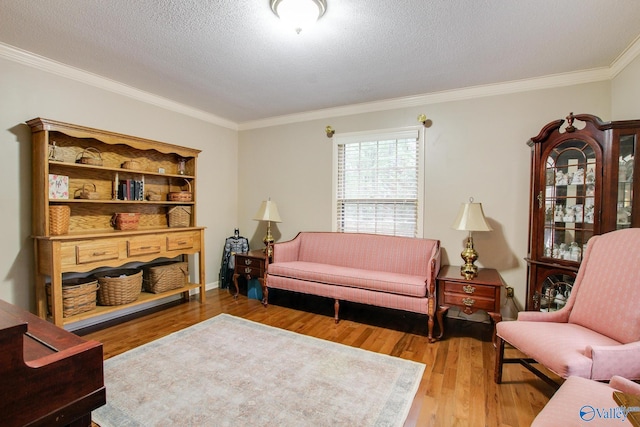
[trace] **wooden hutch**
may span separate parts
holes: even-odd
[[[194,196],[188,201],[169,201],[166,195],[187,190],[195,194],[196,184],[196,163],[199,150],[169,144],[51,120],[37,118],[27,122],[32,131],[33,193],[33,213],[32,224],[35,252],[37,314],[60,326],[179,294],[188,300],[191,289],[198,289],[201,303],[205,298],[204,245],[204,228],[196,226],[196,202]],[[177,259],[185,261],[198,253],[197,272],[191,272],[198,282],[162,293],[142,292],[136,302],[113,306],[98,306],[92,310],[67,317],[63,316],[62,286],[64,277],[91,274],[106,267],[138,266],[160,260]],[[50,208],[57,206],[70,206],[68,233],[63,234],[51,233]],[[190,223],[180,227],[168,227],[167,212],[176,205],[190,210]],[[116,230],[112,224],[115,213],[138,213],[139,224],[136,229]],[[123,198],[123,182],[135,193]],[[48,308],[46,289],[50,285],[51,308]],[[91,162],[79,161],[85,157],[96,159]]]

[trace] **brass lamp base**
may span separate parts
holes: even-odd
[[[473,264],[478,258],[478,254],[474,249],[472,236],[470,235],[467,240],[465,249],[461,252],[461,258],[466,262],[461,268],[461,275],[465,277],[466,280],[470,280],[477,276],[478,268]]]
[[[274,239],[272,235],[270,225],[270,221],[268,221],[267,224],[267,233],[263,240],[264,245],[265,243],[265,247],[262,251],[270,258],[272,258],[273,254],[273,249]]]

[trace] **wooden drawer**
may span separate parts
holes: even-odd
[[[194,234],[190,233],[181,233],[179,234],[171,234],[167,235],[166,240],[167,251],[171,251],[189,249],[193,248],[195,243]]]
[[[472,312],[479,309],[487,311],[493,311],[495,306],[495,302],[493,298],[486,298],[456,293],[449,293],[445,292],[444,297],[444,303],[447,304],[465,308],[466,313]]]
[[[264,270],[258,267],[251,267],[239,265],[235,265],[235,273],[243,275],[249,275],[253,277],[262,277],[264,274]]]
[[[76,264],[84,264],[102,261],[118,259],[119,257],[119,246],[117,241],[110,240],[112,241],[89,241],[78,243],[76,246]]]
[[[493,286],[484,285],[473,283],[464,283],[456,282],[444,281],[444,291],[447,293],[457,293],[471,296],[480,297],[484,297],[493,298],[495,294],[495,287]]]
[[[162,238],[158,236],[142,236],[138,237],[134,237],[127,242],[127,256],[130,257],[141,255],[146,255],[157,254],[162,251]]]

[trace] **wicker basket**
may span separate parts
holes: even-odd
[[[160,293],[185,286],[188,280],[189,275],[187,262],[171,262],[149,266],[144,268],[143,285],[145,291],[153,293]]]
[[[70,207],[65,205],[59,205],[54,206],[49,206],[49,234],[52,236],[62,235],[67,234],[69,230],[70,220]]]
[[[154,191],[151,190],[147,193],[146,198],[149,201],[160,201],[162,198],[161,194],[158,193]]]
[[[142,271],[138,269],[122,269],[118,270],[112,270],[99,273],[95,275],[100,286],[98,290],[98,304],[108,306],[128,304],[137,300],[141,292],[142,286]]]
[[[191,183],[187,180],[185,179],[186,184],[187,182],[188,189],[187,191],[173,192],[169,192],[168,195],[168,200],[170,201],[185,202],[191,202],[193,199],[193,195],[191,187]]]
[[[96,309],[96,292],[99,287],[97,280],[90,278],[78,278],[74,279],[63,280],[62,286],[63,317],[68,317]],[[51,283],[46,283],[47,304],[49,312],[52,313]]]
[[[120,230],[136,230],[139,224],[140,214],[138,213],[117,213],[112,216],[111,224],[115,229]]]
[[[126,161],[122,163],[121,168],[131,170],[141,170],[142,166],[140,162],[133,160],[129,160],[131,161]]]
[[[101,152],[97,148],[93,147],[86,147],[82,152],[77,155],[76,159],[76,163],[91,165],[96,166],[102,166],[103,162]]]
[[[169,227],[189,227],[191,224],[191,218],[192,206],[176,206],[169,209],[167,214]]]
[[[82,188],[77,189],[74,194],[74,197],[80,199],[96,200],[99,199],[99,194],[96,190],[96,185],[92,183],[90,184],[83,184]],[[90,189],[92,185],[93,189]]]

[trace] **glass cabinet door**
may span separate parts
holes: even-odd
[[[571,293],[575,279],[575,276],[567,274],[553,274],[546,277],[543,282],[539,292],[534,295],[534,310],[547,311],[555,311],[564,307]]]
[[[617,209],[616,218],[616,229],[629,228],[632,223],[633,189],[634,162],[636,139],[635,135],[625,135],[620,138],[620,148],[618,178]]]
[[[580,262],[588,239],[593,235],[596,209],[595,203],[596,197],[596,183],[598,166],[596,162],[596,154],[593,148],[586,142],[579,140],[568,140],[557,145],[549,154],[546,160],[544,195],[540,194],[539,198],[540,204],[544,198],[545,217],[544,222],[544,256],[553,259]]]

